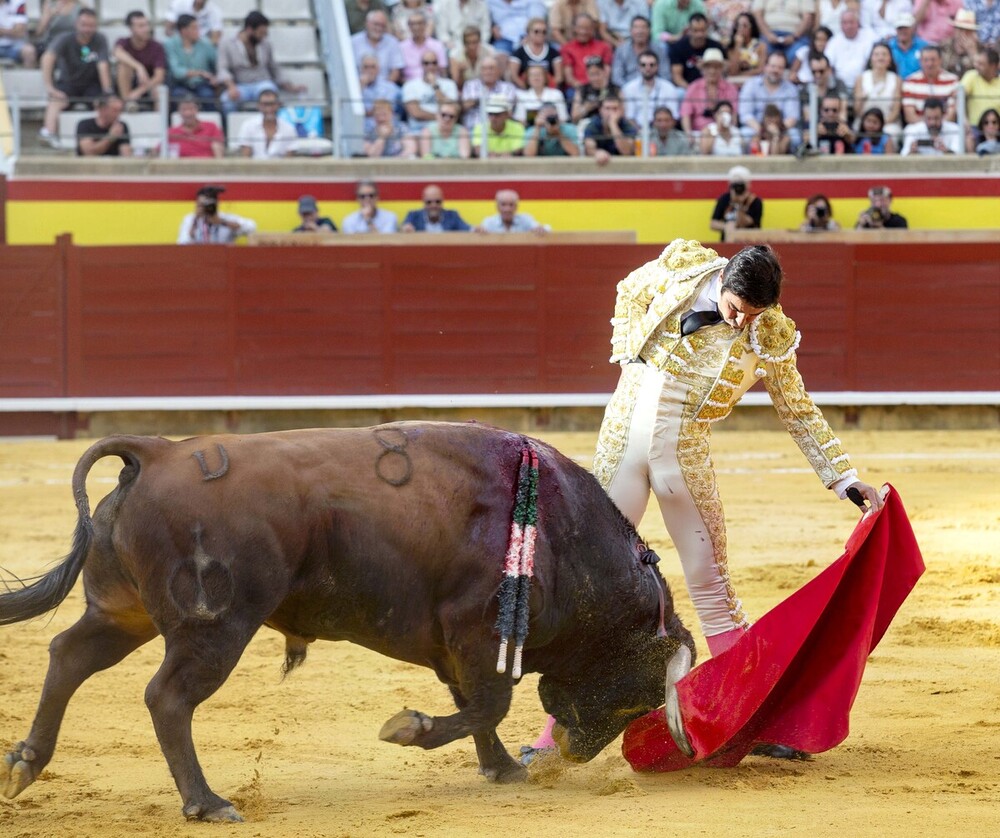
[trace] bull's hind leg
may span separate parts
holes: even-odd
[[[186,623],[177,630],[165,634],[166,654],[162,665],[147,687],[146,700],[161,748],[182,798],[184,816],[190,820],[223,821],[242,821],[241,817],[231,803],[213,792],[208,785],[196,755],[192,733],[192,719],[195,708],[218,690],[235,666],[248,643],[262,622],[229,624],[221,621]]]
[[[508,711],[512,695],[512,681],[494,676],[474,685],[450,688],[460,712],[450,716],[432,717],[415,710],[402,710],[383,725],[379,735],[383,741],[432,749],[472,734],[477,750],[481,771],[488,779],[499,782],[510,782],[524,779],[527,775],[525,768],[511,758],[496,734],[496,728]]]
[[[13,798],[32,783],[52,758],[60,728],[69,700],[82,683],[93,674],[114,665],[158,633],[150,621],[141,618],[128,621],[127,627],[112,616],[90,605],[81,619],[71,627],[54,638],[50,645],[50,662],[36,716],[28,737],[3,757],[0,767],[0,789],[6,797]]]

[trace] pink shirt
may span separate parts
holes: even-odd
[[[721,78],[717,87],[717,97],[711,101],[706,88],[706,82],[705,78],[700,78],[689,84],[680,111],[681,118],[686,115],[692,119],[692,130],[700,131],[715,120],[712,115],[704,116],[706,109],[712,110],[719,101],[729,101],[735,110],[738,104],[739,92],[735,85]]]
[[[447,70],[448,63],[446,49],[442,43],[436,39],[427,37],[422,45],[416,45],[411,37],[399,43],[404,62],[403,73],[403,80],[407,81],[422,77],[423,71],[421,62],[423,53],[429,51],[433,52],[437,57],[439,66],[443,75]]]
[[[951,20],[959,9],[963,8],[963,0],[929,0],[924,18],[917,28],[917,34],[931,44],[941,45],[953,35],[953,25]]]

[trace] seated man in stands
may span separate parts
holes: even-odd
[[[922,119],[925,102],[931,98],[939,99],[945,106],[945,118],[950,121],[956,121],[956,95],[959,84],[958,76],[943,69],[941,51],[939,47],[931,45],[923,48],[920,53],[920,70],[904,78],[902,86],[904,124],[908,125],[918,122]]]
[[[398,220],[396,214],[378,207],[378,190],[376,184],[370,180],[362,180],[357,184],[356,195],[359,205],[359,209],[345,217],[342,227],[345,234],[378,233],[396,233],[398,229]]]
[[[667,156],[688,156],[694,154],[694,149],[689,138],[678,124],[669,107],[658,107],[654,113],[653,128],[649,136],[649,155],[658,157]]]
[[[178,28],[179,20],[182,15],[191,15],[197,19],[200,32],[215,47],[219,44],[223,31],[223,12],[216,0],[172,0],[169,10],[165,14],[164,32],[168,36],[173,35]]]
[[[935,98],[929,98],[924,104],[922,121],[908,125],[903,131],[901,155],[925,155],[938,156],[962,153],[962,139],[959,126],[954,122],[944,120],[944,102]]]
[[[269,19],[260,12],[252,11],[245,17],[243,29],[239,33],[223,40],[219,45],[218,62],[218,79],[226,87],[221,98],[223,111],[229,113],[246,103],[256,101],[263,91],[268,90],[277,93],[279,89],[294,93],[305,92],[305,86],[294,84],[284,79],[280,67],[276,64],[271,43],[268,39]]]
[[[457,85],[444,75],[436,53],[431,50],[426,50],[421,59],[423,71],[421,76],[407,81],[402,90],[402,100],[407,114],[409,131],[416,136],[434,123],[440,105],[446,102],[457,102],[459,95]]]
[[[401,228],[401,232],[426,232],[430,233],[453,232],[464,232],[472,229],[470,225],[463,219],[457,211],[443,208],[443,192],[439,186],[431,184],[425,187],[422,194],[423,208],[409,211],[405,218]]]
[[[637,15],[632,19],[628,38],[615,49],[612,63],[611,80],[620,87],[627,82],[639,75],[639,56],[646,51],[652,51],[657,55],[660,76],[666,78],[670,77],[670,64],[667,50],[662,42],[652,40],[650,21],[645,17]]]
[[[43,79],[49,99],[39,136],[46,143],[58,147],[58,122],[60,113],[74,101],[89,100],[113,92],[107,40],[98,31],[96,12],[85,7],[78,12],[73,33],[66,33],[53,40],[42,56],[41,65]]]
[[[289,156],[292,152],[292,146],[298,138],[296,130],[290,123],[278,117],[280,101],[276,92],[267,89],[258,96],[258,114],[245,120],[240,127],[238,142],[239,151],[242,156],[257,159],[274,159]]]
[[[504,96],[490,98],[487,103],[486,150],[486,156],[493,158],[507,158],[515,156],[522,156],[525,140],[525,127],[520,123],[510,118],[510,105]],[[472,137],[473,157],[483,157],[483,125],[478,123],[473,128]]]
[[[578,14],[574,19],[574,38],[563,46],[560,53],[563,61],[563,72],[567,98],[569,98],[571,91],[577,91],[585,86],[589,80],[587,69],[597,58],[610,69],[613,59],[613,52],[609,44],[597,38],[597,22],[589,14]]]
[[[170,128],[168,132],[169,156],[183,158],[223,158],[225,151],[225,140],[221,130],[215,122],[198,119],[200,110],[198,97],[193,94],[187,94],[178,104],[177,111],[181,119],[180,124]]]
[[[496,50],[504,56],[510,56],[526,35],[528,21],[535,17],[545,17],[546,5],[540,0],[486,0],[492,21],[492,43]]]
[[[855,135],[841,112],[842,102],[836,95],[826,95],[821,99],[817,137],[818,150],[825,154],[849,154],[854,153]]]
[[[525,133],[524,157],[549,156],[573,157],[580,154],[577,129],[575,125],[560,121],[557,107],[551,103],[543,103],[537,113],[533,126]]]
[[[303,232],[324,233],[332,233],[337,232],[337,227],[330,217],[320,216],[317,203],[315,197],[311,195],[303,195],[299,198],[297,209],[301,222],[292,232],[299,233]]]
[[[541,224],[528,214],[517,212],[519,201],[519,196],[517,192],[511,189],[502,189],[497,192],[495,197],[498,213],[487,217],[474,229],[479,233],[502,233],[531,232],[541,236],[551,229],[548,225]]]
[[[371,126],[365,130],[363,145],[364,156],[373,158],[390,157],[400,157],[409,158],[417,156],[418,139],[407,131],[396,118],[395,110],[388,100],[381,99],[374,102]]]
[[[170,81],[170,98],[182,98],[191,94],[200,99],[207,109],[215,110],[217,52],[212,44],[201,38],[200,24],[193,15],[183,14],[177,18],[175,34],[166,40],[165,45]]]
[[[429,51],[435,56],[442,76],[447,75],[448,59],[445,47],[439,40],[428,35],[428,18],[422,11],[415,11],[408,16],[407,23],[411,36],[399,44],[404,61],[402,81],[405,83],[422,77],[425,71],[424,59]]]
[[[671,78],[674,84],[683,90],[702,76],[701,67],[702,56],[711,48],[724,55],[723,45],[718,41],[708,36],[709,24],[705,15],[699,13],[691,14],[686,34],[670,46],[669,51],[671,67]]]
[[[234,242],[239,237],[250,235],[256,231],[256,222],[230,213],[219,212],[218,196],[225,191],[224,187],[207,185],[200,188],[196,195],[196,210],[183,217],[178,234],[177,244],[225,244]]]
[[[639,126],[652,124],[654,112],[660,107],[668,107],[672,113],[679,113],[685,92],[659,75],[659,60],[655,52],[649,50],[639,57],[640,75],[625,83],[621,89],[621,97],[624,103],[624,115],[630,121]],[[720,60],[719,70],[721,75],[721,51],[717,54]]]
[[[586,128],[584,134],[585,152],[587,156],[594,157],[598,165],[606,165],[612,156],[633,156],[635,152],[635,140],[638,133],[636,126],[625,117],[621,101],[617,96],[608,96],[601,102],[598,117],[592,118]]]
[[[76,134],[77,140],[76,152],[78,156],[109,156],[132,157],[131,141],[128,127],[120,118],[124,105],[123,100],[114,94],[100,96],[95,102],[95,117],[82,120],[77,124]]]
[[[482,101],[501,97],[506,99],[512,112],[516,99],[517,90],[513,84],[501,78],[500,66],[496,57],[482,59],[480,63],[480,73],[477,78],[471,79],[464,84],[461,91],[461,102],[463,110],[463,124],[472,131],[481,120],[480,106]]]
[[[24,4],[15,0],[0,0],[0,59],[19,62],[26,68],[35,68],[37,61],[37,49],[27,40],[28,28],[28,18]]]
[[[892,193],[888,186],[872,186],[868,191],[870,206],[859,214],[856,224],[855,229],[880,229],[884,228],[897,229],[908,228],[908,223],[905,217],[891,211]]]
[[[116,62],[116,78],[118,90],[129,111],[138,110],[140,104],[157,110],[156,89],[166,82],[167,57],[164,47],[152,37],[152,26],[146,15],[139,11],[131,11],[124,20],[130,31],[130,37],[119,39],[114,46],[113,55]]]
[[[574,123],[597,115],[601,101],[608,96],[620,96],[620,88],[610,81],[610,67],[598,56],[591,56],[586,59],[587,83],[581,88],[577,89],[572,101],[571,118]]]
[[[373,54],[378,60],[380,78],[399,85],[402,81],[404,62],[399,40],[388,32],[388,16],[383,10],[371,9],[366,16],[364,29],[351,37],[351,41],[355,62],[360,66],[362,59]]]

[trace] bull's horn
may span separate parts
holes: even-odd
[[[694,756],[694,751],[685,732],[679,704],[679,699],[676,683],[680,680],[690,671],[692,661],[690,649],[686,645],[682,644],[667,663],[666,674],[666,686],[665,713],[669,731],[676,745],[683,754],[690,758]]]

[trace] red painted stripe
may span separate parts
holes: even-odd
[[[725,178],[721,177],[705,179],[685,179],[681,178],[641,179],[456,180],[438,179],[450,200],[491,200],[500,187],[516,189],[524,200],[715,200],[724,189]],[[831,199],[863,196],[871,182],[888,184],[896,197],[997,197],[1000,193],[1000,177],[991,174],[973,173],[965,175],[908,179],[835,175],[804,178],[756,177],[752,189],[765,199],[799,199],[820,189]],[[7,183],[9,201],[190,201],[204,181],[144,180],[108,181],[14,179]],[[354,200],[354,181],[271,181],[265,182],[222,180],[227,201],[295,201],[302,193],[314,194],[319,201]],[[427,180],[383,180],[378,183],[382,199],[417,201]]]

